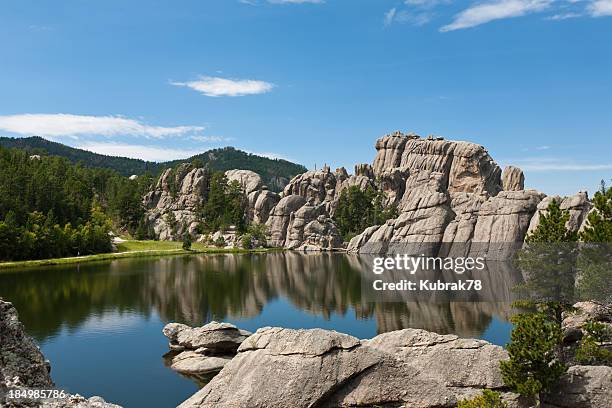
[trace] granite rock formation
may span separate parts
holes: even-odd
[[[169,323],[163,329],[163,333],[169,340],[169,347],[171,351],[164,357],[169,363],[170,368],[180,373],[197,377],[203,376],[220,371],[226,363],[232,359],[240,345],[252,333],[239,329],[230,323],[220,323],[213,321],[201,327],[194,328],[178,323]]]
[[[372,165],[365,163],[356,165],[352,176],[342,167],[332,171],[326,164],[322,169],[308,171],[293,178],[280,194],[268,191],[257,174],[247,170],[231,170],[226,173],[228,179],[240,181],[247,195],[247,221],[267,224],[269,245],[300,250],[327,250],[345,247],[351,252],[370,253],[393,252],[419,252],[424,246],[431,254],[441,251],[451,254],[491,252],[492,257],[506,258],[521,246],[527,234],[538,225],[540,215],[552,199],[537,191],[525,189],[523,172],[519,168],[508,166],[502,171],[482,145],[395,132],[378,139],[375,145],[377,152]],[[201,169],[192,169],[186,164],[173,171],[168,170],[162,174],[156,187],[144,197],[149,222],[160,239],[173,239],[187,229],[193,234],[197,226],[195,211],[202,201],[205,187]],[[343,243],[333,218],[341,192],[352,185],[364,191],[370,188],[384,193],[384,204],[398,206],[399,216],[383,225],[371,226],[347,243]],[[560,199],[562,209],[570,211],[569,227],[577,232],[582,227],[592,206],[585,192]],[[171,211],[177,222],[174,228],[168,225],[166,217]]]
[[[11,303],[0,299],[0,406],[8,408],[29,407],[56,408],[122,408],[117,405],[105,402],[101,397],[92,397],[88,399],[78,395],[67,394],[65,398],[38,402],[34,400],[2,400],[9,389],[54,389],[55,385],[50,375],[51,369],[50,363],[46,360],[37,345],[26,333],[23,324],[19,321],[17,311]]]

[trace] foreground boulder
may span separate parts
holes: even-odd
[[[268,327],[260,329],[240,346],[238,353],[211,382],[182,404],[180,408],[205,407],[261,407],[280,406],[303,407],[340,407],[385,405],[419,407],[454,407],[459,400],[476,395],[484,388],[503,389],[497,362],[506,357],[504,349],[481,340],[461,339],[453,335],[440,335],[422,330],[408,329],[383,334],[365,342],[345,334],[320,329],[298,330]]]
[[[194,328],[178,323],[169,323],[163,329],[163,333],[169,340],[170,353],[165,356],[172,369],[183,374],[199,377],[217,372],[223,368],[227,362],[231,360],[240,345],[252,333],[239,329],[230,323],[220,323],[213,321],[201,327]]]
[[[554,390],[550,393],[544,396],[541,406],[544,408],[604,408],[612,406],[612,367],[606,366],[572,366],[562,378]]]
[[[26,333],[23,325],[18,319],[17,311],[11,303],[0,299],[0,406],[8,408],[27,407],[62,408],[122,408],[117,405],[107,403],[100,397],[85,398],[79,395],[68,395],[63,399],[38,402],[31,400],[2,400],[9,389],[54,389],[55,385],[50,375],[51,368],[49,362],[45,358],[36,344]]]

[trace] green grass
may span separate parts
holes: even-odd
[[[248,250],[232,248],[231,249],[212,247],[208,247],[201,243],[193,243],[191,251],[183,250],[181,242],[165,241],[142,241],[130,240],[115,244],[117,247],[117,252],[73,257],[24,261],[4,262],[0,262],[0,270],[8,269],[71,264],[127,258],[181,255],[227,253],[257,253],[275,251],[279,249],[260,249]]]

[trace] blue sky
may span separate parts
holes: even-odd
[[[351,169],[355,163],[373,161],[375,139],[397,129],[483,144],[500,165],[513,164],[525,169],[527,186],[553,194],[567,194],[586,189],[593,192],[601,178],[612,179],[612,0],[492,0],[475,1],[427,0],[324,0],[95,1],[91,0],[55,1],[3,0],[0,10],[0,135],[25,136],[36,134],[64,143],[103,153],[162,160],[187,156],[214,147],[230,145],[252,152],[288,158],[312,168],[326,163]]]

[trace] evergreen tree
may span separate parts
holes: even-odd
[[[601,191],[596,192],[593,198],[594,210],[589,213],[587,217],[587,225],[580,237],[582,241],[587,242],[610,243],[612,242],[612,186],[606,190],[605,184],[602,179],[602,184]]]
[[[511,319],[515,326],[511,335],[511,343],[507,345],[509,360],[500,363],[504,384],[521,395],[528,396],[536,395],[547,391],[555,384],[566,369],[565,365],[557,360],[555,354],[556,347],[560,344],[562,337],[560,326],[556,322],[552,321],[543,313],[517,314]]]
[[[587,216],[587,224],[580,236],[583,243],[578,261],[578,267],[580,271],[580,278],[578,282],[578,289],[581,299],[608,302],[612,301],[612,295],[609,288],[612,280],[612,187],[607,189],[602,179],[601,190],[595,193],[593,200],[594,208]]]
[[[363,191],[357,186],[351,186],[341,191],[337,206],[333,217],[345,241],[349,240],[356,235],[362,232],[367,227],[384,223],[388,219],[393,218],[397,216],[397,210],[394,206],[384,207],[384,195],[369,187]]]

